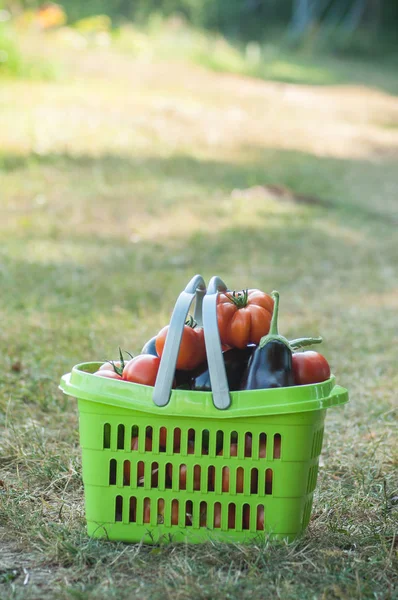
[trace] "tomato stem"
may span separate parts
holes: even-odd
[[[197,323],[191,314],[190,316],[189,314],[189,318],[185,321],[185,325],[186,325],[194,329],[197,327]]]
[[[231,292],[225,292],[224,294],[230,302],[234,304],[238,309],[246,307],[248,302],[248,289],[246,289],[239,292],[233,291],[231,296]]]
[[[122,375],[124,366],[122,367],[123,366],[118,367],[113,360],[107,360],[104,362],[111,364],[113,368],[114,372],[120,376]]]

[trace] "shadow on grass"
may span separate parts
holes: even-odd
[[[174,197],[166,200],[167,205],[173,205],[192,202],[193,211],[197,206],[197,196],[223,193],[255,187],[264,187],[263,193],[272,192],[272,186],[287,191],[287,195],[274,190],[274,196],[284,203],[287,196],[301,204],[319,204],[361,219],[392,225],[398,223],[398,213],[390,188],[397,179],[395,156],[385,157],[382,163],[377,159],[377,150],[366,159],[341,159],[317,156],[304,152],[247,146],[240,148],[240,155],[245,158],[231,162],[213,159],[200,159],[187,154],[175,154],[167,156],[144,156],[140,157],[112,154],[103,154],[97,157],[84,154],[52,153],[43,155],[34,153],[23,155],[0,154],[0,172],[10,173],[20,170],[28,170],[31,174],[38,173],[42,167],[50,167],[57,171],[68,174],[78,197],[80,188],[84,189],[85,201],[91,202],[91,195],[98,194],[93,182],[94,176],[100,173],[108,188],[125,186],[126,194],[133,192],[137,183],[159,187],[158,196],[150,202],[152,216],[160,214],[165,205],[157,199],[166,196],[162,188],[164,184],[175,186]],[[118,191],[106,201],[126,202],[126,196],[117,198]]]
[[[221,275],[234,286],[237,281],[249,287],[251,281],[256,281],[258,286],[268,289],[270,281],[281,290],[292,288],[298,293],[305,295],[307,288],[315,285],[318,289],[341,288],[359,290],[384,284],[379,271],[379,258],[374,253],[366,237],[341,237],[333,226],[320,228],[313,221],[311,212],[302,214],[293,211],[274,215],[261,211],[252,225],[231,225],[220,230],[211,227],[174,240],[167,239],[151,241],[142,240],[134,244],[120,237],[105,240],[101,237],[73,232],[58,239],[28,236],[24,243],[39,240],[46,245],[46,255],[40,260],[30,257],[28,250],[24,258],[9,256],[2,261],[2,293],[0,305],[9,314],[26,314],[31,310],[46,314],[56,314],[86,322],[108,317],[110,308],[140,314],[154,313],[167,305],[172,306],[177,294],[197,271],[207,278],[215,274]],[[54,259],[51,249],[61,246],[66,241],[78,249],[76,261],[59,252]],[[364,278],[362,268],[372,271],[371,285]]]

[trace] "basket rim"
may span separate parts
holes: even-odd
[[[149,413],[158,416],[189,417],[197,417],[213,419],[225,419],[297,413],[322,410],[348,402],[348,391],[336,383],[334,374],[327,380],[321,383],[280,388],[231,392],[231,406],[225,410],[218,409],[214,406],[211,392],[204,392],[185,390],[172,390],[169,403],[162,407],[156,406],[152,399],[153,387],[93,375],[103,362],[86,362],[75,365],[70,373],[63,375],[59,387],[66,394],[79,399],[123,409]]]

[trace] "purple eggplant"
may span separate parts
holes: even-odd
[[[240,389],[242,378],[246,370],[248,362],[256,347],[254,344],[252,344],[243,349],[233,348],[223,352],[223,356],[228,384],[230,391],[236,391]],[[205,363],[193,374],[192,383],[192,389],[196,391],[211,391],[211,387],[210,376],[207,363]]]

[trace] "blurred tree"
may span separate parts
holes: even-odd
[[[225,35],[244,40],[264,40],[269,32],[276,29],[286,28],[290,39],[299,42],[315,30],[321,31],[330,40],[332,34],[349,36],[361,28],[374,34],[389,31],[395,38],[398,24],[398,0],[84,0],[59,0],[59,4],[66,10],[69,22],[93,15],[104,14],[109,15],[116,24],[124,19],[134,20],[142,24],[146,23],[152,14],[156,13],[166,17],[178,13],[194,26],[219,31]],[[36,8],[44,3],[39,0],[0,0],[14,10],[18,8]]]

